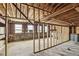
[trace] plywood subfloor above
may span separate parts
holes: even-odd
[[[32,52],[32,39],[31,41],[27,41],[15,42],[8,44],[8,55],[11,56],[79,56],[79,44],[75,44],[75,43],[70,41],[60,45],[53,48],[51,48],[47,50],[34,54]]]

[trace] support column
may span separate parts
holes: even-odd
[[[7,56],[7,50],[8,38],[8,21],[7,17],[5,17],[5,25],[6,23],[5,32],[5,56]],[[6,6],[5,11],[5,16],[8,16],[7,15],[7,3],[4,5]]]
[[[35,8],[33,8],[33,14],[34,24],[33,27],[34,25],[33,36],[33,53],[35,53]]]
[[[39,23],[38,24],[38,43],[39,45],[38,48],[40,52],[40,45],[41,47],[40,42],[40,10],[38,8],[38,19]],[[40,8],[40,3],[39,6]]]
[[[38,48],[40,52],[40,24],[38,24]]]
[[[43,23],[43,47],[45,50],[45,25]]]
[[[63,40],[62,35],[62,25],[61,27],[61,39],[60,43],[62,43],[62,38]]]
[[[52,27],[51,29],[52,26],[50,24],[50,47],[52,47],[52,38],[51,31]]]
[[[49,46],[49,32],[48,28],[49,28],[47,23],[47,49]]]

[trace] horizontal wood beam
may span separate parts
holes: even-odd
[[[75,17],[79,15],[78,13],[73,13],[75,12],[71,13],[70,13],[64,16],[65,19],[69,19]],[[62,17],[62,16],[61,15],[61,17]]]
[[[76,22],[74,22],[75,26],[78,25],[79,25],[79,20]]]
[[[52,23],[57,24],[55,23],[59,24],[70,25],[71,25],[73,24],[67,21],[58,20],[54,18],[52,18],[52,20],[46,22],[48,23]]]
[[[19,18],[7,16],[1,16],[0,14],[0,18],[1,17],[5,19],[5,17],[12,19],[24,20],[27,20],[23,18]],[[41,23],[53,25],[62,26],[67,26],[65,25],[54,24],[45,22],[41,22]],[[52,21],[51,20],[51,22],[52,22]]]
[[[65,20],[71,21],[75,20],[75,22],[77,18],[78,20],[79,16],[77,15],[73,16],[75,17],[68,18]]]
[[[69,21],[74,18],[78,17],[79,15],[78,13],[74,13],[70,14],[70,13],[64,16],[60,15],[62,17],[58,17],[57,19],[61,19],[63,21]]]
[[[77,18],[73,18],[68,21],[70,21],[74,23],[77,22],[79,22],[79,17],[75,17]]]
[[[26,19],[27,20],[32,24],[33,24],[28,18],[27,16],[26,18],[26,16],[17,6],[13,3],[12,3],[14,7],[15,5],[15,7]]]
[[[2,16],[5,20],[4,16],[5,17],[12,19],[15,19],[26,20],[25,18],[19,18],[17,17],[5,16],[0,15],[1,18]],[[29,19],[32,20],[34,19]]]

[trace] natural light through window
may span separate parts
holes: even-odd
[[[33,32],[33,28],[34,30],[33,26],[34,25],[28,25],[28,32]]]
[[[4,35],[5,33],[5,28],[4,27],[0,27],[0,35]]]
[[[42,26],[40,26],[40,32],[42,32]],[[37,27],[38,33],[39,31],[39,27]]]
[[[15,24],[15,33],[22,33],[22,24]]]
[[[46,25],[45,27],[45,32],[49,31],[48,30],[48,27]]]

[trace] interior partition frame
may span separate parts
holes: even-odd
[[[51,33],[52,33],[52,28],[53,26],[58,26],[58,25],[53,25],[53,24],[45,24],[45,23],[42,24],[43,25],[43,38],[42,39],[43,39],[43,49],[41,50],[39,49],[39,47],[38,47],[38,51],[35,51],[34,53],[37,53],[59,45],[63,43],[68,42],[69,40],[59,43],[58,44],[54,42],[54,43],[52,43],[54,39],[52,37]],[[46,35],[48,36],[46,37],[47,38],[45,42],[45,25],[47,25],[48,28],[48,30]],[[70,28],[68,26],[61,26],[59,25],[61,27],[67,27]],[[39,43],[39,38],[37,39]],[[62,32],[62,28],[61,28],[61,32]],[[58,40],[58,37],[56,41]],[[41,45],[40,45],[40,48],[41,48]],[[50,33],[50,35],[48,35]],[[47,44],[47,47],[46,47]],[[51,39],[49,40],[49,39]],[[47,41],[47,43],[46,42]],[[39,24],[38,24],[39,25]],[[39,34],[40,34],[40,33]],[[58,35],[58,34],[57,34]],[[41,44],[41,43],[40,43]]]

